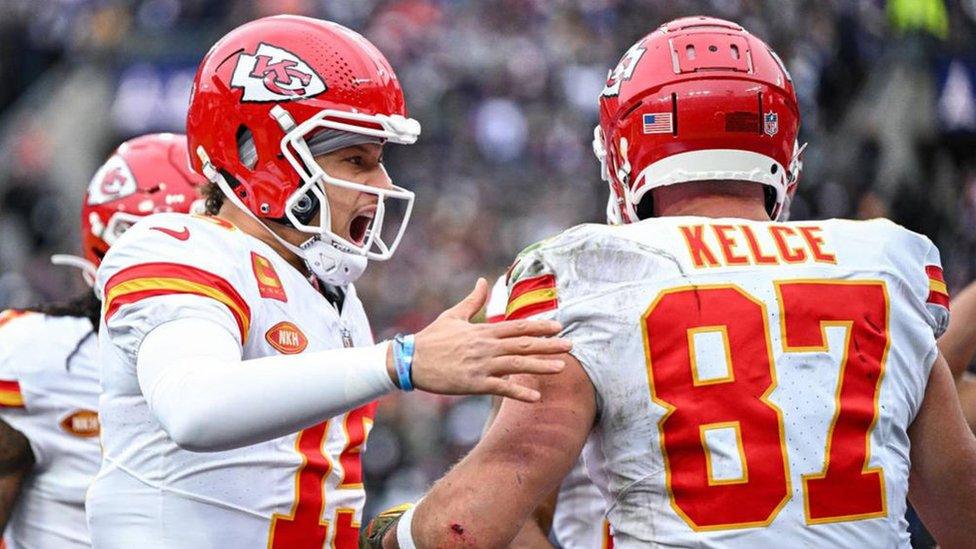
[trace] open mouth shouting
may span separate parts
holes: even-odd
[[[349,223],[348,233],[350,242],[358,246],[363,246],[368,235],[368,231],[374,218],[376,210],[376,205],[367,208],[359,212],[353,216]]]

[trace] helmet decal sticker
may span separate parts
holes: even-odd
[[[764,132],[771,137],[778,133],[778,114],[772,111],[768,111],[764,116]]]
[[[232,87],[245,90],[241,99],[245,102],[287,101],[312,97],[328,90],[325,82],[307,63],[292,52],[261,42],[254,55],[243,53],[239,56],[231,81]]]
[[[613,70],[609,72],[607,81],[605,86],[601,93],[602,96],[615,96],[619,94],[621,83],[631,78],[638,63],[645,52],[642,42],[638,42],[627,51]]]
[[[113,155],[95,174],[90,183],[88,191],[87,201],[88,205],[99,205],[134,194],[137,190],[136,181],[129,167],[119,155]]]

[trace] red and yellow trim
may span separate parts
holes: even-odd
[[[150,297],[182,294],[209,297],[225,305],[234,318],[238,326],[242,344],[246,342],[250,324],[250,308],[234,287],[223,278],[203,270],[185,265],[159,262],[161,263],[146,263],[123,269],[110,278],[105,287],[104,315],[107,322],[123,305],[134,303]]]
[[[929,293],[927,299],[928,303],[939,305],[948,309],[950,300],[948,290],[944,278],[942,269],[935,265],[928,265],[924,267],[929,280]]]
[[[19,317],[29,314],[29,311],[18,310],[14,309],[8,309],[0,312],[0,327],[2,327],[11,321]]]
[[[505,316],[505,320],[511,320],[525,318],[543,312],[556,309],[558,304],[555,275],[547,274],[521,280],[515,284],[511,290]]]
[[[0,408],[22,408],[25,406],[23,396],[18,382],[14,380],[0,380]]]

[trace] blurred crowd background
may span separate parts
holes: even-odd
[[[396,181],[417,192],[417,208],[402,247],[392,262],[372,265],[359,286],[378,337],[416,330],[469,290],[477,276],[497,277],[523,246],[574,224],[603,221],[606,194],[590,146],[599,95],[608,71],[630,44],[666,20],[683,15],[706,14],[736,20],[780,53],[795,81],[803,116],[801,140],[808,142],[794,219],[885,216],[931,237],[940,247],[950,287],[957,290],[976,275],[976,0],[491,0],[0,0],[0,306],[9,307],[68,297],[84,290],[76,273],[49,265],[49,254],[78,250],[78,209],[89,178],[111,150],[123,139],[153,131],[182,131],[190,86],[197,62],[216,39],[243,21],[276,13],[298,13],[330,19],[362,32],[387,55],[402,81],[411,114],[424,124],[419,144],[387,150],[388,168]],[[485,399],[449,399],[416,395],[385,400],[365,456],[371,509],[413,498],[477,440],[489,405]]]

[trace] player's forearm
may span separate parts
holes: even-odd
[[[932,369],[921,408],[908,432],[911,439],[911,468],[909,497],[923,521],[943,547],[968,547],[976,537],[976,469],[976,439],[965,423],[956,395],[950,372],[942,357],[938,357]]]
[[[525,549],[551,549],[553,546],[549,541],[547,534],[543,531],[540,525],[535,520],[530,520],[525,522],[522,528],[511,542],[510,546]]]
[[[957,388],[960,402],[964,416],[971,430],[976,431],[976,375],[966,372],[957,382]]]
[[[172,439],[183,448],[194,451],[219,451],[250,445],[292,433],[369,402],[395,389],[386,369],[387,345],[332,350],[241,361],[234,339],[217,325],[203,320],[188,319],[162,325],[145,337],[139,352],[138,369],[140,387],[154,415]],[[194,344],[184,337],[186,330],[195,332]]]
[[[23,479],[31,469],[34,463],[34,456],[26,437],[3,420],[0,420],[0,534],[4,530],[19,495]]]
[[[533,475],[519,455],[525,457],[526,452],[538,452],[528,448],[511,448],[511,460],[488,462],[478,459],[466,459],[432,489],[415,511],[411,529],[416,547],[501,547],[509,545],[518,534],[538,502],[532,496],[545,490],[536,490],[525,485],[526,479]]]
[[[12,474],[0,475],[0,534],[4,531],[20,492],[22,481],[27,471],[18,471]]]
[[[976,536],[976,483],[972,472],[976,466],[976,462],[968,464],[969,468],[964,471],[965,465],[946,472],[938,481],[945,484],[940,488],[933,488],[934,482],[923,482],[914,476],[910,477],[909,499],[927,528],[931,532],[941,547],[970,547]]]
[[[976,283],[972,283],[959,293],[951,302],[952,312],[949,326],[946,332],[939,340],[940,351],[946,359],[957,382],[970,364],[976,354]]]
[[[565,450],[566,438],[559,422],[551,423],[536,418],[531,424],[521,425],[519,437],[502,437],[490,431],[476,449],[435,485],[414,510],[410,531],[417,547],[505,547],[512,542],[543,498],[553,490],[571,466],[571,462],[562,468],[560,454]],[[387,543],[383,547],[398,547],[392,543]]]
[[[537,386],[544,397],[536,404],[526,404],[506,399],[485,436],[472,452],[435,486],[414,511],[410,531],[418,547],[498,547],[510,544],[534,511],[557,487],[576,461],[595,417],[595,398],[589,381],[574,358],[564,355],[568,367],[562,373],[549,377],[523,380],[526,386]]]

